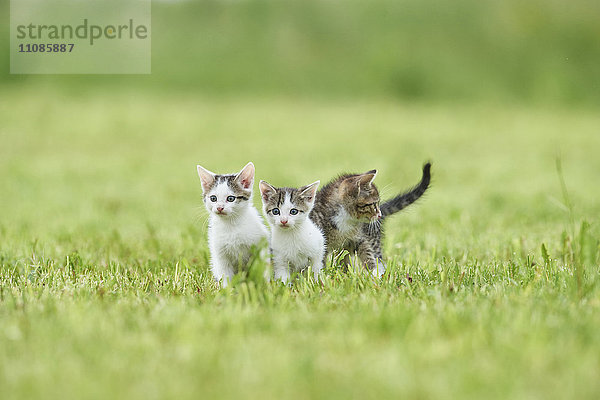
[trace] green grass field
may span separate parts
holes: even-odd
[[[0,399],[106,398],[473,398],[522,399],[597,398],[600,394],[600,284],[598,257],[599,220],[600,116],[593,110],[397,102],[391,100],[351,101],[300,100],[287,97],[210,98],[131,91],[96,90],[93,96],[50,87],[23,86],[3,89],[0,110]],[[342,171],[380,170],[376,180],[385,198],[417,182],[425,160],[433,160],[433,186],[423,200],[386,222],[385,253],[392,267],[380,282],[360,273],[343,274],[330,267],[319,285],[300,275],[291,288],[241,275],[234,286],[220,292],[212,281],[207,263],[206,218],[195,168],[197,162],[214,171],[233,172],[253,160],[259,178],[277,185],[300,185],[319,179],[326,181]],[[568,197],[564,197],[555,165],[560,156]]]

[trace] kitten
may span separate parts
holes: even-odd
[[[325,244],[323,234],[310,219],[309,215],[313,207],[318,186],[320,182],[318,181],[298,189],[294,188],[276,188],[264,181],[260,181],[259,187],[261,192],[264,212],[271,227],[271,245],[272,257],[275,279],[281,279],[285,284],[289,279],[292,271],[299,271],[310,265],[316,280],[323,266],[323,262],[325,255]]]
[[[268,232],[258,212],[252,203],[252,189],[255,172],[254,164],[250,161],[239,173],[221,175],[215,174],[198,165],[197,169],[202,185],[204,203],[209,213],[208,239],[211,256],[211,270],[215,279],[226,287],[233,275],[242,268],[246,267],[250,259],[252,247],[257,245],[268,236]]]
[[[351,254],[357,254],[362,263],[376,276],[380,276],[386,271],[386,265],[383,259],[381,244],[382,236],[381,225],[385,218],[401,210],[414,202],[422,196],[429,186],[430,180],[430,163],[426,163],[423,168],[423,173],[421,181],[417,186],[387,201],[380,206],[379,192],[373,182],[377,173],[375,169],[362,174],[342,175],[326,185],[317,193],[315,204],[310,217],[325,234],[327,245],[327,253],[332,251],[345,249]],[[345,263],[349,263],[349,256],[346,256]]]

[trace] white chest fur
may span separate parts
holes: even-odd
[[[354,233],[358,229],[359,223],[344,209],[340,207],[337,213],[334,215],[333,220],[340,233],[345,235]]]
[[[262,239],[267,237],[268,233],[256,209],[249,205],[236,216],[228,218],[222,218],[216,215],[211,215],[209,221],[208,235],[211,254],[211,262],[215,275],[221,275],[222,270],[232,270],[240,263],[245,263],[249,259],[251,247],[260,243]]]
[[[340,248],[344,246],[347,240],[352,239],[356,237],[360,226],[360,222],[353,218],[347,211],[340,207],[338,211],[334,215],[332,220],[337,228],[337,232],[334,232],[328,239],[328,248]]]
[[[279,270],[284,270],[289,269],[299,271],[311,265],[316,276],[322,267],[322,260],[324,255],[325,245],[322,232],[316,227],[312,221],[306,220],[299,226],[293,229],[286,229],[278,227],[273,228],[271,245],[275,263],[276,276]]]

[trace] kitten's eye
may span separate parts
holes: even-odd
[[[376,206],[377,203],[375,202],[373,203],[364,204],[360,205],[359,203],[358,207],[362,209],[365,209],[370,208],[374,206]]]
[[[274,215],[278,215],[280,214],[280,210],[277,208],[275,208],[271,210],[272,214]]]
[[[234,202],[236,199],[236,197],[234,196],[227,196],[226,200],[229,202]]]
[[[212,202],[216,202],[217,200],[217,196],[213,195],[212,196],[211,194],[210,199]]]
[[[289,215],[296,215],[298,214],[298,210],[294,208],[292,209],[291,209],[289,213],[291,214]]]

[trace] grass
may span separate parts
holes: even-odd
[[[332,102],[286,98],[217,98],[100,90],[93,95],[24,85],[4,90],[0,103],[0,397],[4,399],[39,398],[310,398],[598,398],[600,368],[600,290],[598,268],[599,206],[597,179],[600,117],[593,110],[398,102],[385,100]],[[200,163],[214,171],[234,171],[254,160],[258,177],[279,185],[296,185],[320,179],[325,181],[341,172],[379,168],[377,182],[385,198],[419,181],[422,161],[433,160],[433,186],[424,200],[386,222],[385,252],[392,270],[379,282],[363,274],[328,269],[321,285],[301,276],[290,289],[252,276],[240,276],[233,288],[218,291],[207,267],[206,225],[195,164]],[[558,154],[562,163],[560,180],[554,165]],[[568,202],[562,194],[561,178],[568,192]]]

